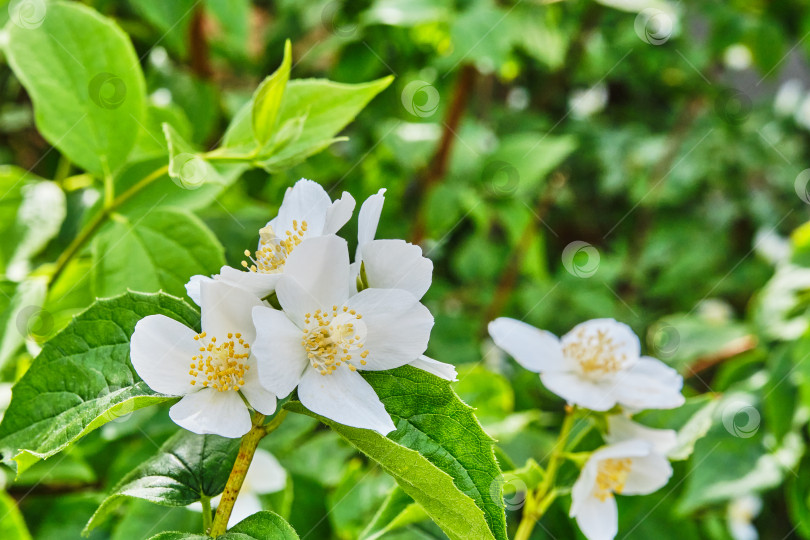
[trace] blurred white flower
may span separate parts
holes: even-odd
[[[664,456],[668,456],[671,451],[674,450],[677,442],[677,435],[676,431],[669,429],[657,429],[648,427],[633,421],[624,415],[619,414],[607,416],[608,431],[605,437],[606,442],[610,444],[615,444],[631,440],[641,440],[651,445],[651,452]]]
[[[278,492],[286,487],[287,479],[287,474],[285,470],[271,453],[260,448],[256,452],[246,474],[241,488],[232,508],[232,512],[227,525],[229,529],[246,518],[262,510],[262,505],[259,496]],[[202,505],[198,501],[187,507],[192,510],[202,513]],[[211,507],[217,508],[221,499],[221,494],[211,499]]]
[[[362,370],[387,370],[410,363],[426,350],[434,318],[413,294],[401,289],[366,289],[352,296],[348,247],[345,240],[333,235],[312,239],[300,245],[287,260],[287,270],[277,284],[276,293],[283,311],[265,307],[255,307],[252,312],[258,335],[253,349],[258,359],[260,380],[264,387],[279,396],[286,396],[297,387],[299,400],[310,410],[345,425],[375,430],[384,435],[395,429],[393,422],[373,389],[357,371]]]
[[[259,382],[255,358],[251,353],[250,346],[256,336],[251,316],[251,308],[266,305],[249,292],[221,282],[204,282],[200,286],[202,330],[199,334],[179,322],[164,315],[149,315],[137,323],[131,339],[131,361],[137,373],[153,391],[172,396],[182,396],[181,400],[171,407],[169,414],[173,421],[189,431],[200,434],[216,434],[224,437],[239,438],[251,429],[251,418],[243,397],[256,410],[263,414],[272,414],[276,407],[276,397],[261,386]]]
[[[756,529],[752,522],[755,517],[760,513],[762,506],[762,500],[758,497],[754,495],[746,495],[733,500],[728,506],[727,513],[727,521],[730,534],[734,540],[757,540],[759,537]]]
[[[724,300],[716,298],[707,298],[699,302],[695,309],[696,314],[703,319],[709,322],[720,324],[727,323],[731,321],[734,315],[733,308]]]
[[[608,92],[607,87],[603,84],[599,83],[587,89],[578,89],[573,91],[569,97],[569,108],[574,118],[583,119],[590,117],[604,109],[608,100]]]
[[[775,265],[788,260],[791,253],[791,248],[790,241],[786,238],[781,236],[771,228],[761,228],[756,233],[754,239],[754,248],[758,255],[771,264]]]
[[[723,63],[730,69],[740,71],[748,69],[751,65],[752,61],[752,54],[749,48],[745,45],[741,43],[737,43],[726,48],[723,54]]]
[[[219,274],[212,279],[223,281],[247,290],[262,299],[274,291],[277,282],[285,270],[287,258],[300,244],[308,239],[334,234],[350,219],[355,206],[355,200],[345,191],[340,199],[333,202],[320,184],[306,179],[301,179],[291,188],[287,189],[277,216],[259,231],[260,239],[257,250],[252,254],[248,249],[244,252],[251,262],[243,261],[244,271],[227,266],[222,267]],[[207,276],[198,275],[192,277],[186,287],[189,297],[199,304],[199,283],[213,280]]]
[[[794,114],[794,119],[797,124],[802,127],[806,129],[810,130],[810,95],[805,95],[798,106]]]
[[[796,111],[802,98],[804,91],[801,81],[797,79],[789,79],[780,86],[774,100],[774,110],[778,115],[785,116],[792,116]]]
[[[605,446],[593,452],[584,466],[572,489],[572,504],[569,515],[575,518],[580,529],[589,540],[612,540],[618,532],[618,513],[614,494],[633,495],[642,495],[651,493],[665,486],[672,474],[672,468],[666,457],[653,451],[653,445],[641,440],[632,440]]]
[[[639,339],[628,326],[611,319],[596,319],[581,323],[560,339],[549,332],[540,330],[520,321],[508,318],[499,318],[489,324],[489,333],[497,345],[511,355],[525,368],[538,373],[546,388],[574,404],[597,411],[606,411],[619,404],[635,410],[676,408],[684,403],[681,391],[683,380],[677,372],[657,359],[641,356]]]
[[[166,88],[157,88],[150,96],[151,101],[154,105],[160,107],[165,107],[171,104],[172,100],[172,94],[170,90]]]
[[[378,289],[402,289],[421,299],[429,288],[432,280],[433,262],[422,255],[422,250],[419,246],[397,239],[375,239],[376,232],[384,203],[385,189],[380,189],[377,193],[368,197],[361,207],[358,217],[358,245],[354,262],[351,266],[352,281],[359,290],[361,278],[366,287]],[[447,380],[456,380],[457,372],[453,365],[437,361],[423,355],[409,364]]]

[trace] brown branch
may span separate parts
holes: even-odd
[[[560,191],[567,181],[567,177],[559,172],[551,176],[551,177],[538,201],[535,212],[535,216],[531,217],[526,225],[501,274],[491,302],[485,311],[479,334],[482,336],[486,335],[488,323],[496,317],[501,314],[517,282],[524,259],[537,233],[539,221],[545,218]]]
[[[465,65],[461,69],[457,79],[452,99],[443,122],[443,132],[436,151],[427,168],[417,179],[416,191],[414,197],[417,202],[417,208],[416,217],[411,235],[412,243],[417,244],[421,243],[425,236],[426,202],[431,188],[436,184],[446,175],[450,157],[454,144],[459,125],[465,111],[471,89],[475,83],[477,76],[477,70],[471,65]]]
[[[758,342],[755,336],[751,335],[745,335],[729,342],[718,350],[714,352],[698,358],[689,367],[689,377],[695,376],[699,373],[725,361],[756,348]]]
[[[194,10],[190,24],[189,31],[189,47],[190,63],[192,71],[200,78],[208,80],[213,76],[213,70],[210,61],[209,46],[206,33],[206,24],[204,8],[200,5]]]

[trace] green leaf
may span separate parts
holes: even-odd
[[[15,500],[5,492],[0,491],[0,515],[3,515],[0,519],[0,538],[7,540],[31,540],[31,536],[27,528],[23,517],[18,508]]]
[[[120,214],[96,236],[93,245],[94,273],[94,289],[97,296],[103,297],[116,295],[131,289],[148,292],[164,291],[180,296],[185,294],[184,285],[192,275],[216,273],[225,264],[223,248],[213,234],[201,220],[192,214],[183,210],[171,208],[159,208],[135,221]]]
[[[0,199],[0,271],[4,271],[11,279],[20,280],[29,273],[30,259],[39,253],[54,236],[58,233],[66,214],[66,203],[64,193],[55,182],[46,181],[20,168],[13,166],[0,166],[0,191],[3,195]]]
[[[507,538],[499,469],[493,453],[493,441],[482,429],[471,408],[462,402],[451,389],[449,382],[408,366],[384,372],[366,372],[362,375],[373,387],[397,426],[397,430],[386,437],[369,430],[347,427],[311,413],[298,402],[288,402],[285,408],[319,418],[359,450],[375,461],[394,478],[403,490],[424,508],[428,515],[452,538]]]
[[[298,540],[299,537],[293,528],[282,518],[276,514],[268,511],[261,511],[246,518],[230,529],[226,534],[218,536],[216,540]],[[179,532],[164,532],[152,537],[150,540],[208,540],[212,537],[202,535]]]
[[[43,277],[33,277],[19,284],[7,307],[0,316],[0,326],[3,330],[0,340],[0,369],[16,353],[27,339],[34,339],[49,331],[52,324],[52,319],[48,313],[42,310],[42,306],[45,299],[47,288],[47,280]]]
[[[238,451],[240,440],[221,437],[214,435],[198,435],[183,430],[176,433],[163,444],[158,452],[121,480],[86,524],[84,535],[95,528],[127,498],[143,499],[165,506],[186,506],[205,497],[214,497],[223,491]]]
[[[5,27],[10,37],[5,49],[10,66],[28,92],[33,102],[37,128],[46,139],[77,165],[99,176],[108,174],[123,164],[134,144],[144,112],[145,85],[138,58],[128,37],[117,25],[86,6],[72,2],[49,2],[41,26],[27,29],[9,22]]]
[[[398,486],[394,486],[372,520],[360,536],[361,540],[375,540],[396,529],[424,520],[428,518],[423,509]]]
[[[261,147],[270,140],[274,132],[285,89],[289,79],[291,63],[291,42],[286,40],[284,50],[284,54],[281,66],[271,75],[266,78],[258,87],[253,97],[253,103],[251,112],[254,137]]]
[[[120,416],[155,403],[159,403],[172,398],[154,392],[140,380],[129,362],[129,339],[138,320],[150,314],[162,314],[175,319],[199,331],[199,314],[182,300],[165,294],[145,294],[131,292],[115,298],[100,300],[75,318],[64,330],[48,341],[23,377],[13,386],[12,399],[0,425],[0,454],[4,462],[17,468],[19,474],[40,459],[45,459],[63,450],[91,431]]]
[[[643,412],[636,416],[636,420],[640,420],[644,425],[659,429],[677,429],[677,439],[675,447],[668,454],[668,458],[673,461],[685,460],[692,454],[696,443],[709,432],[714,422],[714,417],[720,401],[715,395],[707,394],[688,398],[684,405],[675,409],[667,410],[652,410]]]

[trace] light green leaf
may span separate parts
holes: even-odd
[[[99,176],[108,174],[123,164],[134,144],[144,112],[145,83],[138,58],[128,37],[117,25],[90,8],[76,2],[55,2],[47,4],[47,11],[41,25],[35,28],[26,28],[10,23],[4,27],[10,36],[5,49],[9,64],[28,92],[33,102],[37,127],[44,137],[77,165]]]
[[[386,438],[372,431],[343,426],[324,418],[319,418],[354,446],[379,464],[389,474],[393,476],[403,490],[424,508],[430,517],[452,538],[507,538],[499,469],[493,453],[493,441],[481,428],[470,407],[463,403],[452,390],[449,382],[405,365],[395,370],[363,373],[364,378],[372,385],[398,428]],[[297,412],[317,417],[298,402],[290,402],[284,406]]]
[[[428,519],[428,517],[422,508],[398,486],[394,486],[383,503],[361,535],[361,540],[377,540],[389,532],[411,524]]]
[[[0,336],[0,368],[20,349],[26,339],[35,339],[47,333],[52,325],[52,317],[41,309],[46,296],[47,286],[47,280],[43,277],[33,277],[19,284],[7,307],[0,315],[0,322],[3,332]]]
[[[66,204],[64,192],[54,183],[44,180],[20,168],[12,166],[0,166],[0,245],[0,271],[4,271],[9,278],[19,281],[29,273],[30,259],[39,253],[58,232],[66,214]]]
[[[31,540],[31,536],[27,528],[23,517],[18,508],[15,500],[5,492],[0,491],[0,522],[0,538],[7,540]]]
[[[238,451],[240,440],[221,437],[214,435],[198,435],[183,430],[176,433],[162,445],[158,452],[121,480],[90,519],[84,530],[85,535],[96,527],[127,498],[143,499],[165,506],[185,506],[200,500],[202,496],[214,497],[223,491]]]
[[[298,540],[299,537],[293,528],[282,518],[276,514],[268,511],[261,511],[246,518],[230,529],[226,534],[218,536],[216,540]],[[210,540],[209,536],[177,532],[165,532],[154,536],[149,540]]]
[[[120,416],[155,403],[159,403],[172,398],[155,393],[140,380],[129,362],[129,339],[138,320],[147,315],[162,314],[175,319],[199,331],[199,314],[182,300],[165,294],[145,294],[132,292],[115,298],[98,301],[74,319],[66,328],[45,344],[41,352],[26,373],[13,387],[11,402],[0,424],[0,454],[4,462],[17,468],[19,474],[40,459],[45,459],[63,450],[91,431]]]
[[[94,273],[94,289],[97,296],[104,297],[119,294],[130,289],[148,292],[161,290],[180,296],[185,294],[184,285],[192,275],[216,273],[225,263],[223,249],[214,235],[200,219],[187,211],[171,208],[159,208],[136,220],[119,215],[96,236],[93,245]]]
[[[281,66],[271,75],[264,79],[257,89],[253,97],[252,116],[253,133],[260,146],[264,145],[270,140],[274,133],[277,119],[285,89],[289,79],[291,63],[291,42],[286,40],[284,50],[284,54]]]

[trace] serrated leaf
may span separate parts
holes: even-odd
[[[119,294],[129,289],[150,292],[161,290],[180,296],[185,294],[185,284],[193,274],[215,274],[225,264],[224,249],[210,230],[199,218],[183,210],[172,208],[159,208],[136,220],[119,215],[97,235],[93,243],[94,275],[94,289],[97,296],[104,297]]]
[[[276,514],[268,511],[261,511],[246,518],[230,529],[226,534],[218,536],[216,540],[298,540],[299,537],[293,528],[282,518]],[[150,540],[210,540],[209,536],[179,532],[164,532],[150,538]]]
[[[138,320],[150,314],[163,314],[199,330],[199,314],[181,299],[164,294],[145,294],[131,292],[112,299],[99,300],[69,323],[67,327],[46,343],[28,370],[12,389],[12,399],[0,425],[0,454],[4,462],[15,465],[19,474],[39,459],[45,459],[67,448],[89,432],[124,414],[171,398],[154,392],[139,379],[129,360],[129,341]]]
[[[452,538],[507,538],[499,469],[493,453],[493,441],[482,429],[471,408],[462,402],[450,387],[450,383],[408,365],[394,370],[362,373],[375,390],[398,428],[386,438],[372,431],[348,427],[313,414],[297,402],[289,402],[285,407],[320,419],[358,449],[380,464],[384,470],[393,476],[403,490],[424,508],[430,517]]]
[[[116,24],[90,8],[75,2],[53,2],[47,4],[47,10],[40,26],[29,29],[9,22],[5,27],[9,37],[5,50],[10,66],[28,92],[33,102],[37,128],[44,137],[77,165],[99,176],[107,174],[122,165],[133,146],[144,111],[145,83],[138,58],[128,37]]]
[[[287,40],[284,47],[284,54],[281,66],[261,83],[254,94],[251,114],[252,118],[253,134],[260,146],[266,144],[274,134],[277,119],[285,89],[289,79],[291,64],[291,42]]]
[[[240,440],[221,437],[214,435],[200,435],[180,430],[162,445],[158,452],[121,480],[95,512],[85,527],[85,535],[95,528],[126,498],[136,498],[167,506],[186,506],[200,500],[202,496],[214,497],[223,491],[238,451]]]

